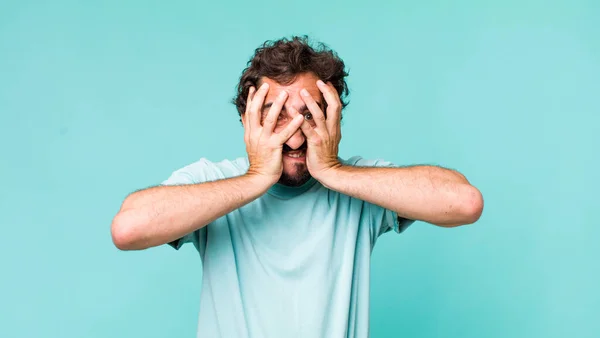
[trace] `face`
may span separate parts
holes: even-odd
[[[290,112],[292,108],[302,114],[307,114],[309,111],[300,95],[300,91],[305,88],[324,111],[323,106],[324,99],[316,83],[319,78],[315,75],[311,73],[298,75],[293,83],[286,85],[282,85],[266,77],[261,81],[269,83],[269,91],[264,101],[261,122],[267,114],[272,104],[281,91],[287,91],[288,97],[279,116],[275,130],[276,133],[282,130],[292,119]],[[283,146],[283,172],[281,177],[279,183],[290,186],[298,186],[303,184],[308,181],[311,177],[306,165],[306,138],[299,128],[288,140]],[[262,82],[257,85],[258,88]],[[314,121],[310,120],[313,125]]]

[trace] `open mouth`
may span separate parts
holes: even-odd
[[[301,150],[297,151],[289,151],[284,153],[284,155],[288,157],[297,159],[301,159],[305,157],[305,152],[304,150]]]
[[[283,156],[289,158],[299,160],[304,160],[305,158],[307,148],[307,144],[308,143],[304,142],[305,143],[295,149],[292,148],[286,144],[283,145]]]

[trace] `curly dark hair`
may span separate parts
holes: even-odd
[[[242,73],[236,89],[236,95],[231,102],[236,105],[239,116],[245,112],[246,102],[250,87],[258,88],[260,80],[264,77],[271,79],[283,85],[292,83],[299,74],[311,72],[324,82],[331,82],[339,94],[343,110],[348,104],[347,98],[349,91],[345,78],[348,74],[343,60],[338,57],[337,53],[321,42],[312,44],[308,36],[293,36],[289,38],[282,38],[278,40],[269,40],[265,42],[258,48]]]

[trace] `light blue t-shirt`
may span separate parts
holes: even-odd
[[[292,188],[276,184],[263,196],[171,244],[176,250],[186,243],[193,243],[201,258],[203,271],[197,336],[205,338],[321,338],[364,338],[369,336],[370,256],[378,236],[390,231],[401,232],[413,222],[399,218],[394,212],[328,189],[312,179],[301,187]],[[168,185],[198,183],[217,180],[243,175],[248,170],[248,161],[246,157],[214,163],[204,158],[174,172],[163,184]],[[341,163],[357,166],[394,166],[388,162],[353,157]]]

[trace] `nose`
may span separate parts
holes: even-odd
[[[286,145],[295,150],[296,149],[303,145],[306,139],[302,131],[299,128],[290,138],[286,143]]]

